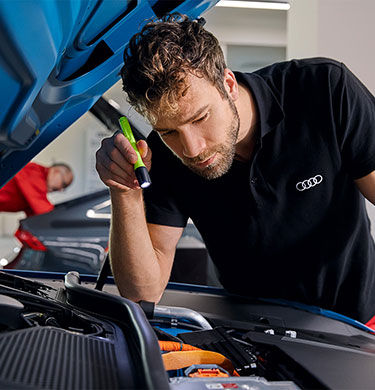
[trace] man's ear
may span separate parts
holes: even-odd
[[[228,94],[232,99],[234,101],[238,100],[239,94],[238,84],[237,82],[234,74],[229,68],[225,68],[224,73],[224,87]]]

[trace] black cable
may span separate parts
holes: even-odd
[[[163,341],[172,341],[174,342],[183,343],[182,339],[176,336],[174,336],[156,327],[152,327],[154,331],[157,336],[158,340]]]
[[[95,289],[102,291],[100,290],[102,290],[108,276],[110,275],[111,271],[110,262],[109,253],[108,253],[103,263],[97,279]]]

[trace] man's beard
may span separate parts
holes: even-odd
[[[235,148],[237,140],[240,124],[239,114],[235,105],[229,96],[225,97],[228,102],[233,115],[232,121],[227,131],[226,138],[226,142],[206,150],[199,155],[193,158],[188,158],[184,157],[182,161],[187,167],[195,173],[209,180],[218,178],[227,173],[231,166],[235,155]],[[200,168],[197,164],[205,161],[216,154],[215,160],[207,166]]]

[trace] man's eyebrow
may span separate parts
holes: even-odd
[[[185,124],[193,121],[197,119],[209,106],[210,105],[205,105],[199,109],[192,115],[181,124]],[[158,132],[160,132],[173,130],[175,129],[161,128],[153,127],[154,130]]]

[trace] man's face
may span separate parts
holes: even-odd
[[[72,173],[65,167],[63,166],[54,166],[50,168],[49,169],[47,177],[47,188],[48,192],[59,191],[63,190],[64,189],[72,183],[73,177]]]
[[[220,177],[228,171],[233,161],[240,124],[239,117],[235,104],[229,94],[223,98],[215,87],[205,79],[190,75],[188,79],[188,88],[185,95],[178,101],[179,113],[171,117],[159,117],[154,127],[164,142],[181,161],[194,172],[207,179],[212,179]]]

